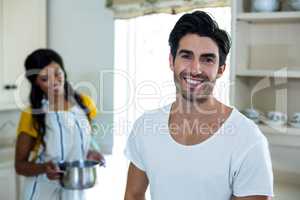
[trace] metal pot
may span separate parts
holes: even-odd
[[[98,165],[102,166],[104,163],[100,161],[82,160],[83,161],[66,162],[62,162],[58,164],[62,172],[62,176],[60,180],[60,183],[63,188],[76,190],[80,190],[90,188],[94,186],[96,182],[97,174],[96,170]]]

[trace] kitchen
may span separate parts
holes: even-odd
[[[96,91],[100,91],[100,94],[91,94],[101,109],[103,114],[98,119],[101,123],[112,125],[114,117],[112,113],[113,108],[114,97],[112,92],[115,87],[113,78],[109,75],[104,77],[105,80],[99,80],[101,71],[110,70],[114,70],[114,18],[112,10],[106,8],[104,0],[93,0],[88,2],[67,0],[61,1],[57,0],[39,1],[37,7],[28,8],[28,5],[37,3],[37,0],[30,0],[25,3],[21,3],[16,0],[6,0],[23,6],[23,14],[18,16],[24,21],[24,27],[18,25],[16,35],[21,38],[28,31],[34,30],[34,28],[26,30],[26,24],[33,19],[39,18],[35,23],[40,24],[45,29],[38,28],[39,32],[45,38],[39,38],[40,43],[34,47],[48,47],[57,50],[63,55],[69,76],[73,83],[79,89],[90,92],[89,85],[85,83],[87,79],[96,87]],[[275,176],[275,180],[278,179],[280,183],[275,190],[281,192],[276,194],[277,199],[284,199],[288,200],[299,199],[300,188],[299,183],[300,178],[299,143],[299,136],[285,137],[281,135],[269,135],[270,141],[277,145],[271,146],[272,159],[275,166],[279,166],[280,171]],[[19,119],[19,110],[15,110],[16,105],[11,105],[9,98],[5,93],[1,91],[1,111],[0,115],[1,153],[1,161],[0,186],[4,192],[0,191],[1,199],[16,199],[20,193],[19,190],[21,186],[18,181],[19,179],[15,176],[13,168],[13,154],[16,127]],[[13,85],[14,81],[10,82],[15,77],[23,72],[18,69],[8,69],[0,78],[7,81],[2,85]],[[108,138],[102,139],[100,145],[104,154],[112,154],[113,139],[112,135],[105,135]],[[34,8],[38,10],[36,14],[28,15]],[[23,59],[17,60],[19,66],[23,66]],[[19,73],[12,75],[8,75],[15,71]],[[25,96],[25,90],[21,94]],[[21,16],[28,16],[28,18],[24,18]],[[110,170],[108,165],[106,171]],[[16,46],[21,43],[13,44]],[[3,53],[1,48],[1,57]],[[1,7],[4,1],[2,0]]]

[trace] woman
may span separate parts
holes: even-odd
[[[17,133],[18,133],[15,158],[15,167],[17,173],[26,177],[24,187],[23,199],[28,200],[80,199],[84,199],[84,193],[77,191],[75,196],[75,191],[63,189],[59,184],[58,180],[61,174],[57,164],[62,161],[71,161],[85,159],[102,160],[103,158],[99,152],[89,150],[91,128],[90,123],[96,116],[96,108],[91,98],[74,91],[68,81],[62,59],[59,54],[52,50],[48,49],[38,49],[29,55],[25,61],[26,76],[31,84],[30,101],[30,107],[22,112]]]

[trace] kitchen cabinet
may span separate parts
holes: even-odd
[[[0,110],[11,109],[15,109],[26,104],[29,89],[29,85],[24,76],[24,60],[29,53],[38,48],[42,48],[46,47],[46,0],[0,0],[0,63]]]
[[[8,162],[4,163],[0,163],[0,195],[1,199],[10,200],[16,200],[16,181],[13,162]]]
[[[7,148],[2,148],[1,146],[0,151],[0,199],[7,200],[16,200],[17,196],[16,185],[16,174],[14,168],[14,151],[13,147]]]
[[[231,66],[231,102],[240,110],[252,107],[265,113],[269,111],[277,111],[286,113],[290,119],[294,112],[300,112],[299,98],[300,94],[300,58],[299,54],[300,50],[300,11],[294,11],[287,9],[271,12],[251,12],[251,0],[232,0],[232,40],[233,44]],[[288,125],[278,128],[270,127],[260,123],[259,127],[269,140],[271,144],[296,148],[300,148],[300,129],[292,127]],[[283,4],[282,8],[287,8]]]

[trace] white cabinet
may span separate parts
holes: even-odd
[[[7,200],[16,200],[17,196],[16,195],[17,191],[16,190],[16,175],[14,167],[14,149],[13,147],[3,148],[1,146],[0,151],[0,199]]]
[[[281,9],[275,12],[251,12],[251,0],[232,0],[232,42],[233,42],[231,66],[231,101],[234,106],[240,110],[252,107],[265,113],[273,110],[286,113],[290,119],[294,112],[300,112],[299,96],[300,96],[300,30],[300,11],[294,11],[286,9]],[[275,181],[299,183],[299,167],[298,157],[300,149],[300,129],[291,126],[287,124],[281,127],[273,127],[260,122],[258,125],[267,138],[270,144],[273,168],[275,175]],[[286,1],[282,1],[283,8]]]
[[[0,0],[0,79],[0,110],[17,108],[20,103],[27,99],[29,89],[28,84],[24,77],[24,60],[29,53],[38,48],[42,48],[46,47],[46,0]]]
[[[265,113],[272,110],[286,113],[290,119],[294,112],[300,112],[299,98],[300,94],[300,58],[299,54],[300,50],[300,11],[294,11],[287,9],[283,3],[281,10],[274,12],[251,12],[251,0],[232,0],[232,27],[233,41],[231,81],[233,82],[231,90],[231,101],[238,109],[243,110],[247,108],[253,107]],[[261,129],[271,141],[269,142],[279,145],[290,145],[300,147],[300,129],[293,128],[287,125],[279,129],[267,127],[263,124],[259,124]]]
[[[16,200],[16,178],[15,174],[13,161],[9,162],[3,163],[0,163],[0,195],[1,199],[6,200]]]

